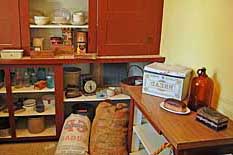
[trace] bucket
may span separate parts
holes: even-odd
[[[64,87],[65,89],[69,87],[74,87],[79,88],[80,86],[80,79],[81,69],[76,67],[65,67],[64,70]]]
[[[37,116],[33,117],[29,117],[28,120],[28,128],[29,132],[34,134],[39,133],[43,131],[44,131],[45,127],[45,120],[44,116]]]

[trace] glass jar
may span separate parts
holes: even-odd
[[[31,85],[34,85],[37,81],[37,76],[35,72],[34,68],[31,68],[29,72],[30,76],[30,81]]]
[[[18,68],[15,72],[15,88],[22,88],[23,86],[23,80],[22,71],[19,69]]]
[[[47,87],[51,89],[52,88],[54,88],[54,79],[53,75],[47,75],[46,77]]]
[[[208,77],[208,76],[206,73],[206,68],[202,68],[197,70],[198,77],[194,77],[192,80],[191,85],[190,95],[189,97],[188,106],[192,111],[196,111],[201,107],[205,106],[209,107],[211,106],[211,102],[213,91],[213,84],[214,86],[212,79]]]
[[[25,87],[29,87],[31,85],[30,80],[30,76],[26,70],[24,73],[24,85]]]
[[[80,11],[76,12],[74,12],[72,16],[72,24],[77,25],[84,25],[86,23],[85,14],[84,12]]]
[[[45,68],[38,68],[37,73],[37,79],[38,81],[42,80],[46,80],[46,72]]]

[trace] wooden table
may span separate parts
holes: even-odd
[[[142,94],[141,87],[136,86],[123,86],[126,91],[128,92],[131,97],[129,129],[128,136],[129,134],[129,144],[131,144],[132,136],[133,117],[134,107],[135,106],[139,109],[146,118],[157,131],[165,136],[168,141],[173,145],[174,149],[176,155],[192,154],[193,155],[205,155],[209,154],[213,155],[216,154],[229,153],[233,153],[233,121],[230,121],[227,129],[217,132],[196,121],[195,119],[196,113],[191,111],[191,114],[185,115],[179,115],[172,113],[166,111],[160,108],[160,104],[164,99],[158,97]],[[129,145],[129,151],[131,146]]]

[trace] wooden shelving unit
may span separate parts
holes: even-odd
[[[96,98],[96,95],[86,96],[82,95],[81,97],[71,98],[66,98],[65,97],[64,102],[77,102],[81,101],[79,102],[84,101],[102,101],[107,99],[112,100],[129,100],[130,98],[130,96],[123,94],[119,94],[111,97],[105,98]]]
[[[75,28],[84,29],[88,29],[88,25],[59,25],[53,24],[50,24],[46,25],[30,25],[30,28],[47,28],[45,29],[50,28]]]
[[[51,92],[55,92],[55,90],[53,87],[52,89],[46,88],[40,90],[36,89],[35,90],[33,85],[29,87],[26,87],[18,88],[12,87],[12,93],[42,93]]]

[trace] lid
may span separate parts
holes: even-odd
[[[156,72],[156,73],[168,75],[173,76],[182,77],[186,77],[186,75],[190,74],[192,70],[192,69],[182,66],[178,65],[174,65],[159,63],[155,62],[155,63],[150,64],[144,67],[144,71],[152,72]]]

